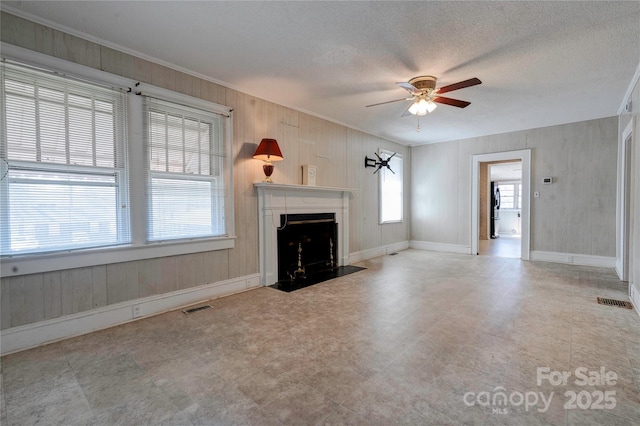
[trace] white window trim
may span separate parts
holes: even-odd
[[[135,157],[135,163],[143,166],[130,171],[131,179],[130,192],[132,199],[145,200],[130,205],[138,204],[139,210],[135,215],[131,212],[132,230],[132,244],[171,244],[186,240],[149,241],[147,234],[148,208],[147,204],[146,184],[147,180],[143,138],[145,132],[144,125],[145,119],[144,97],[148,96],[194,108],[199,108],[229,117],[232,122],[225,126],[226,133],[225,137],[229,144],[226,151],[225,169],[229,170],[228,177],[229,181],[225,187],[228,192],[227,202],[231,210],[226,209],[225,220],[225,228],[229,237],[203,237],[191,239],[195,241],[205,240],[212,241],[235,237],[233,207],[234,203],[233,194],[232,142],[233,138],[232,129],[233,125],[232,120],[233,113],[231,108],[155,86],[140,83],[136,88],[135,94],[141,96],[132,96],[129,109],[139,111],[140,116],[130,116],[129,127],[130,138],[134,135],[141,143],[130,143],[128,153],[132,162]]]
[[[153,258],[233,248],[235,244],[235,233],[233,219],[233,169],[230,168],[228,188],[229,194],[227,201],[229,205],[226,221],[227,237],[202,238],[146,243],[146,207],[144,202],[130,203],[131,244],[101,248],[62,251],[47,253],[17,255],[0,260],[0,276],[5,277],[100,265]],[[145,84],[136,85],[136,81],[84,66],[2,42],[0,47],[3,58],[50,70],[99,84],[127,88],[174,102],[205,109],[232,117],[232,112],[230,108],[169,90]],[[136,182],[144,182],[142,135],[143,135],[143,118],[142,97],[131,94],[128,98],[128,161],[135,166],[129,167],[130,178],[129,195],[131,200],[145,200],[145,185],[135,185]],[[227,129],[228,146],[225,166],[232,167],[232,124]]]

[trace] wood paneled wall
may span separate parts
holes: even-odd
[[[359,189],[350,202],[350,248],[353,253],[409,240],[409,204],[410,148],[254,97],[56,30],[6,13],[1,13],[1,41],[59,58],[224,105],[233,108],[234,213],[236,244],[234,249],[175,256],[4,278],[0,279],[2,308],[0,328],[5,329],[89,310],[116,303],[257,273],[258,265],[257,198],[253,183],[262,180],[262,163],[251,158],[257,144],[264,136],[277,138],[285,159],[275,165],[274,180],[280,183],[300,184],[302,164],[317,165],[317,185],[322,186],[349,187]],[[378,178],[363,167],[364,155],[372,156],[379,149],[395,150],[404,156],[405,178],[405,223],[382,226],[378,224]]]

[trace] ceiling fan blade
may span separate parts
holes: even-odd
[[[370,107],[375,106],[382,105],[390,103],[402,101],[409,100],[411,99],[403,98],[402,99],[398,99],[384,102],[372,104],[370,105],[366,105],[366,107]]]
[[[477,78],[474,78],[456,83],[442,87],[436,90],[438,94],[461,89],[481,84],[482,82]]]
[[[420,95],[422,92],[414,86],[411,84],[407,82],[398,82],[395,84],[409,91],[412,95]]]
[[[444,104],[461,108],[464,108],[471,104],[470,103],[470,102],[454,99],[445,97],[437,97],[433,99],[433,102]]]

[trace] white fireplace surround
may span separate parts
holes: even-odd
[[[280,225],[280,215],[291,214],[334,213],[336,222],[338,226],[338,243],[337,258],[338,266],[344,266],[349,264],[349,198],[355,189],[298,185],[289,185],[269,183],[255,183],[258,193],[260,278],[262,287],[276,283],[278,279],[277,229]]]

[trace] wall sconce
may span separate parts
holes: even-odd
[[[271,178],[274,168],[272,161],[282,161],[283,157],[277,142],[275,139],[263,138],[253,156],[254,159],[258,159],[264,161],[263,169],[265,176],[264,182],[273,182]]]

